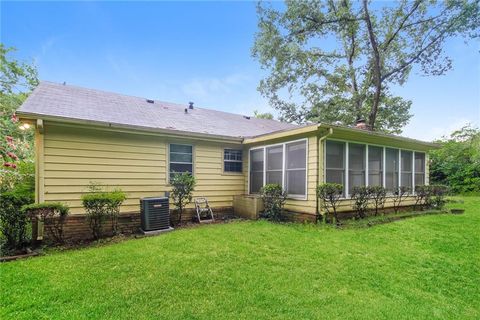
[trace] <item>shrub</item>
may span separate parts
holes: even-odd
[[[394,206],[393,206],[395,214],[396,213],[397,213],[399,209],[401,204],[405,197],[410,191],[410,189],[409,187],[401,186],[402,187],[398,187],[393,190],[393,202]]]
[[[65,221],[69,213],[69,209],[66,205],[56,202],[51,203],[46,203],[34,204],[26,205],[22,207],[22,211],[30,218],[42,221],[47,229],[48,233],[51,234],[55,241],[60,243],[64,243],[63,229]]]
[[[317,198],[321,199],[324,207],[326,211],[325,222],[328,222],[329,216],[333,212],[335,223],[340,223],[337,213],[337,207],[340,200],[343,195],[343,185],[339,184],[331,183],[324,183],[317,186],[316,192],[317,194]],[[317,219],[318,222],[318,216]]]
[[[10,192],[2,192],[0,195],[0,230],[3,244],[1,252],[6,254],[16,249],[21,249],[28,243],[29,239],[28,233],[27,231],[29,219],[25,213],[21,209],[22,206],[34,202],[34,194],[28,191],[30,190],[18,189]]]
[[[193,197],[193,193],[196,183],[195,177],[191,173],[185,172],[183,173],[175,173],[171,179],[170,183],[172,187],[171,193],[170,195],[172,199],[178,213],[178,223],[181,223],[183,213],[185,206],[191,202]]]
[[[369,198],[371,199],[375,209],[375,217],[376,215],[377,217],[379,208],[383,208],[385,203],[386,197],[386,190],[384,187],[380,186],[372,186],[368,187]]]
[[[430,186],[426,185],[417,185],[415,188],[415,201],[414,210],[416,210],[418,205],[423,210],[430,201],[431,194],[431,190]]]
[[[89,189],[90,193],[82,195],[82,202],[86,212],[88,222],[94,239],[98,239],[102,237],[103,233],[103,226],[106,220],[110,217],[112,224],[112,233],[115,234],[117,233],[118,216],[120,211],[120,207],[126,198],[126,194],[118,188],[110,192],[102,190],[104,189],[97,184],[90,184]]]
[[[356,213],[356,217],[362,219],[366,217],[366,212],[368,207],[368,203],[370,196],[369,192],[369,188],[365,186],[357,186],[352,188],[351,199],[352,197],[353,203],[353,209],[354,209]]]
[[[443,209],[444,206],[446,202],[445,197],[447,195],[448,191],[448,187],[444,185],[430,185],[432,197],[431,200],[431,207],[432,207],[439,210]]]
[[[283,209],[286,199],[287,195],[280,185],[276,184],[266,184],[260,191],[264,206],[264,211],[261,217],[274,221],[281,221],[283,213]]]

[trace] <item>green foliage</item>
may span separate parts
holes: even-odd
[[[21,207],[34,201],[34,195],[27,190],[21,189],[16,189],[12,191],[0,193],[0,233],[2,245],[1,246],[1,253],[6,254],[15,249],[21,249],[29,242],[28,227],[29,217],[21,209]]]
[[[64,239],[63,228],[67,217],[69,213],[69,207],[62,203],[58,202],[45,202],[43,203],[35,204],[31,204],[23,206],[21,210],[29,217],[38,221],[42,221],[47,229],[48,233],[53,237],[54,241],[59,243],[63,243]]]
[[[191,174],[187,172],[182,173],[175,173],[171,179],[170,183],[172,187],[170,195],[177,210],[178,214],[178,218],[176,222],[181,223],[183,213],[185,206],[191,202],[193,197],[193,193],[196,183],[195,177]]]
[[[411,102],[391,93],[392,88],[406,83],[413,67],[418,66],[423,75],[442,75],[451,68],[451,61],[442,48],[449,37],[464,36],[468,38],[478,35],[480,10],[477,1],[402,1],[380,5],[365,0],[356,2],[348,1],[287,1],[284,7],[261,2],[258,6],[258,29],[252,53],[269,75],[259,83],[259,91],[281,115],[281,119],[291,122],[303,123],[309,121],[332,123],[338,121],[345,125],[352,125],[357,118],[364,118],[372,129],[398,134],[411,117],[409,113]]]
[[[448,186],[452,193],[461,194],[480,194],[480,129],[466,126],[454,132],[447,138],[437,141],[441,145],[441,149],[430,151],[430,179],[433,184],[443,184]]]
[[[326,212],[325,218],[325,222],[329,222],[329,217],[333,212],[334,219],[337,224],[340,222],[338,218],[337,211],[338,204],[343,195],[343,185],[339,184],[331,183],[324,183],[317,186],[316,191],[317,197],[322,201],[322,205]],[[317,217],[317,221],[320,219]]]
[[[85,209],[90,228],[94,239],[100,239],[103,235],[103,228],[105,221],[109,218],[111,219],[112,227],[112,233],[117,234],[118,218],[121,204],[126,200],[126,194],[120,189],[116,189],[112,191],[106,191],[99,184],[91,183],[89,187],[90,193],[82,194],[82,202]]]
[[[262,113],[256,110],[254,110],[254,116],[255,118],[264,119],[272,120],[274,118],[272,114],[270,113]]]
[[[33,144],[34,136],[33,129],[21,130],[15,112],[28,95],[31,90],[38,84],[37,72],[34,66],[14,59],[8,55],[15,50],[12,48],[7,48],[2,44],[0,44],[0,185],[5,184],[4,180],[11,181],[9,176],[11,171],[15,170],[24,159],[31,159],[33,156]],[[14,188],[10,184],[9,189]]]
[[[430,185],[431,195],[430,206],[436,209],[441,210],[443,209],[446,203],[446,201],[445,197],[448,193],[448,187],[444,185]]]
[[[402,202],[408,194],[410,192],[410,188],[408,187],[403,186],[395,188],[394,187],[393,194],[393,204],[394,212],[397,213],[400,207]]]
[[[25,159],[22,161],[18,162],[16,170],[4,170],[0,168],[1,173],[0,174],[0,193],[15,190],[24,190],[24,192],[29,192],[34,193],[35,189],[35,164],[33,159]]]
[[[366,217],[366,211],[367,213],[369,199],[370,197],[369,188],[365,186],[357,186],[352,188],[351,197],[353,201],[353,209],[355,210],[356,214],[356,218],[358,218],[362,219]]]
[[[62,203],[58,202],[42,202],[44,203],[24,205],[21,209],[23,211],[34,214],[43,210],[49,210],[54,211],[60,216],[67,216],[69,213],[69,207],[66,205]]]
[[[370,200],[372,201],[375,209],[375,216],[379,215],[378,214],[379,209],[383,209],[386,199],[386,194],[387,192],[385,188],[381,186],[369,186],[368,188],[368,192]]]
[[[423,210],[427,205],[430,201],[431,197],[431,190],[432,190],[431,186],[427,185],[419,185],[415,187],[415,201],[414,210],[416,210],[418,205]]]
[[[283,190],[281,186],[277,184],[267,184],[262,187],[260,191],[261,197],[263,201],[264,207],[264,212],[262,213],[262,217],[273,221],[281,221],[283,217],[283,210],[285,202],[287,197],[287,193]]]

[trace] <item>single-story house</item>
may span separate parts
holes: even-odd
[[[69,204],[73,214],[82,214],[83,210],[80,198],[90,182],[95,181],[108,186],[119,187],[129,195],[122,207],[122,212],[138,215],[140,197],[160,196],[169,189],[169,178],[172,172],[191,172],[197,179],[196,196],[206,196],[214,210],[232,210],[234,206],[240,212],[257,207],[251,203],[259,200],[255,196],[265,183],[278,183],[288,192],[286,209],[303,219],[313,219],[321,208],[316,197],[316,185],[325,182],[342,183],[346,189],[343,210],[351,210],[349,194],[353,186],[366,185],[381,185],[387,188],[428,184],[428,150],[437,147],[432,143],[370,131],[361,128],[325,124],[297,125],[201,108],[190,104],[183,105],[49,82],[41,82],[20,108],[18,113],[23,121],[30,121],[36,125],[36,201],[59,201]],[[411,197],[405,204],[413,203]]]

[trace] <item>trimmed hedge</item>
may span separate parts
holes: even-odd
[[[82,202],[85,209],[90,228],[94,239],[98,239],[102,237],[103,233],[103,225],[108,217],[112,222],[112,233],[117,234],[117,223],[121,205],[126,198],[126,194],[119,189],[110,192],[102,191],[82,195]]]
[[[38,219],[43,222],[48,231],[53,237],[56,242],[63,243],[64,241],[63,228],[67,217],[69,213],[69,207],[62,203],[58,202],[53,202],[49,203],[45,203],[33,204],[23,206],[21,210],[29,217],[33,220]]]

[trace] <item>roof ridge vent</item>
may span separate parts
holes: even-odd
[[[152,99],[146,99],[146,102],[149,103],[153,104],[154,102],[154,100]]]

